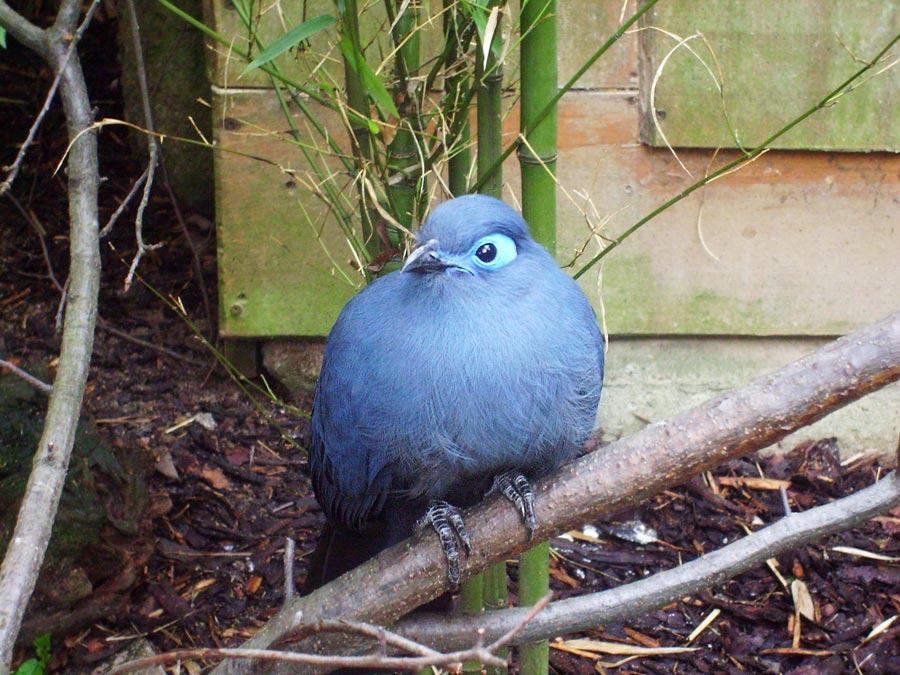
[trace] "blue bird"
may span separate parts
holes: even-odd
[[[491,489],[502,493],[516,505],[531,536],[536,522],[530,480],[551,471],[578,453],[592,430],[602,387],[603,341],[593,310],[579,287],[533,239],[523,218],[504,202],[484,195],[467,195],[436,206],[416,237],[417,245],[400,270],[381,277],[357,294],[343,309],[329,337],[313,406],[309,464],[314,490],[328,520],[306,586],[314,589],[412,534],[420,521],[432,524],[442,540],[451,584],[459,582],[458,545],[468,551],[469,541],[459,510],[479,502]]]

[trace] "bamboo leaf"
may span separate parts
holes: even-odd
[[[499,22],[500,12],[500,5],[492,7],[484,29],[483,44],[483,50],[484,68],[487,69],[488,60],[494,41],[494,36]]]
[[[489,7],[475,2],[462,2],[461,7],[470,17],[475,25],[483,53],[482,57],[486,65],[489,53],[493,52],[495,57],[499,61],[502,56],[502,46],[499,40],[494,40],[496,31],[505,3],[500,3]]]
[[[335,16],[324,14],[299,24],[279,38],[257,56],[244,70],[241,75],[245,75],[259,67],[270,62],[274,59],[320,31],[333,25],[336,21]]]
[[[386,114],[399,118],[400,114],[395,105],[393,100],[384,84],[368,63],[363,54],[356,49],[346,35],[342,35],[339,45],[346,60],[357,74],[362,78],[364,85],[372,99]]]

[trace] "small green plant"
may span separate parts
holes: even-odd
[[[33,645],[36,653],[36,657],[30,658],[23,662],[16,670],[14,675],[43,675],[48,664],[51,654],[51,634],[45,633],[35,639]]]

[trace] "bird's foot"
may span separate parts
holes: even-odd
[[[470,539],[461,516],[460,509],[442,500],[432,500],[424,516],[420,522],[421,527],[430,524],[437,533],[447,561],[449,581],[456,587],[460,582],[459,561],[459,544],[461,543],[467,557],[471,550]]]
[[[533,538],[536,522],[534,507],[534,496],[532,488],[525,477],[520,472],[508,471],[495,476],[491,490],[500,492],[515,506],[521,515],[528,532],[529,539]]]

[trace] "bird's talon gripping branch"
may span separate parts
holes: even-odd
[[[459,560],[459,548],[457,544],[461,543],[467,557],[471,550],[471,543],[459,509],[445,501],[435,500],[430,503],[425,515],[420,523],[424,525],[430,524],[437,533],[447,561],[449,581],[455,586],[460,583]]]
[[[534,507],[534,494],[531,486],[523,474],[512,471],[508,471],[495,476],[491,491],[498,491],[511,502],[513,503],[519,512],[528,531],[529,539],[533,538],[536,522]]]

